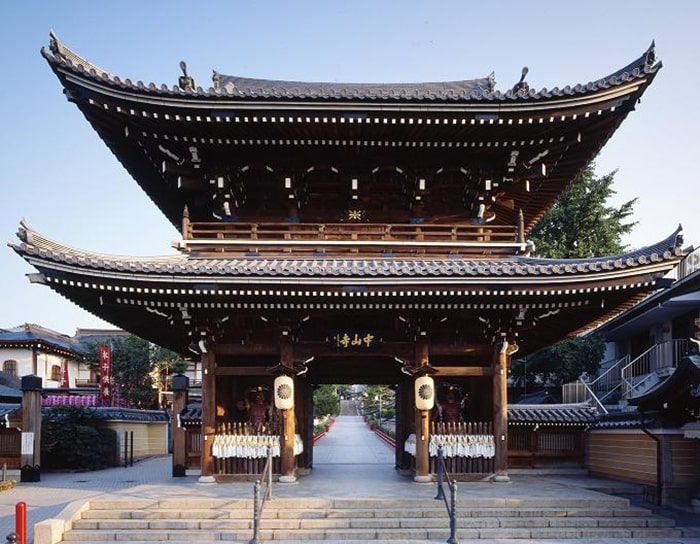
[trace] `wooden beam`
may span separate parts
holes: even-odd
[[[317,357],[352,357],[377,356],[398,357],[404,360],[412,360],[415,354],[415,345],[411,342],[382,342],[375,351],[367,352],[340,351],[331,349],[328,343],[324,342],[300,342],[294,344],[294,355],[296,359],[303,360],[312,356]],[[234,356],[279,356],[279,344],[276,342],[268,344],[217,344],[214,348],[216,354]],[[491,353],[491,346],[484,344],[461,344],[457,345],[435,344],[429,347],[430,356],[457,356],[490,357]]]
[[[218,365],[214,373],[218,376],[271,376],[267,366],[236,366],[218,367]]]
[[[493,367],[467,366],[469,367],[433,367],[437,372],[436,377],[451,377],[493,376]]]

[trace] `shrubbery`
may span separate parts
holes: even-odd
[[[117,465],[117,439],[116,432],[106,427],[103,417],[97,412],[88,408],[73,406],[63,406],[47,410],[42,419],[41,457],[43,469],[95,470]]]

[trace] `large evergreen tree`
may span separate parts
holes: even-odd
[[[529,239],[535,242],[537,256],[548,258],[585,258],[622,254],[626,249],[621,237],[631,231],[636,223],[630,220],[636,198],[616,207],[609,205],[608,201],[615,193],[612,187],[614,181],[615,171],[597,178],[591,163],[548,212],[533,230]],[[604,352],[604,342],[598,335],[568,339],[513,363],[511,370],[514,377],[527,381],[529,388],[539,385],[559,385],[576,379],[583,374],[594,374]]]
[[[567,191],[550,209],[531,233],[530,238],[535,244],[537,255],[549,258],[585,258],[621,254],[626,248],[622,241],[622,236],[629,233],[637,222],[630,222],[636,198],[627,202],[618,207],[609,206],[608,201],[615,193],[612,187],[614,181],[615,171],[596,178],[593,164],[584,170]]]

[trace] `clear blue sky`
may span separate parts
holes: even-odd
[[[700,116],[696,98],[700,91],[700,1],[623,0],[476,2],[469,1],[355,0],[351,2],[124,0],[116,1],[4,1],[0,7],[0,42],[3,54],[0,93],[0,199],[0,231],[3,242],[13,238],[21,217],[47,237],[83,249],[122,255],[170,255],[170,243],[179,236],[102,143],[74,105],[67,102],[56,79],[39,53],[52,28],[69,47],[111,73],[136,81],[175,84],[180,74],[178,64],[183,59],[199,85],[210,87],[212,70],[239,76],[317,81],[378,82],[410,82],[467,79],[495,72],[497,88],[506,90],[518,80],[522,66],[529,66],[528,83],[535,88],[573,85],[604,77],[639,56],[654,39],[664,67],[636,110],[630,115],[596,160],[599,175],[617,169],[615,205],[638,197],[634,214],[639,224],[625,241],[634,248],[661,240],[682,223],[687,244],[700,245],[700,216],[697,200]],[[44,286],[30,285],[25,275],[34,270],[4,245],[0,248],[0,328],[32,322],[72,335],[77,327],[109,327]]]

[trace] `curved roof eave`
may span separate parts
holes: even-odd
[[[399,280],[426,283],[455,283],[464,284],[487,281],[492,284],[539,283],[545,281],[553,285],[595,281],[605,281],[648,274],[658,276],[669,271],[684,255],[678,230],[660,242],[623,255],[585,260],[534,259],[516,256],[500,259],[460,259],[350,258],[314,257],[290,259],[271,257],[198,258],[180,254],[161,257],[133,257],[113,256],[82,251],[51,240],[34,231],[23,221],[17,234],[19,242],[9,242],[10,247],[31,264],[64,271],[106,277],[122,278],[126,275],[142,281],[152,281],[167,278],[177,281],[223,281],[234,283],[237,278],[247,283],[268,282],[275,280],[322,283],[332,281],[348,284],[355,282],[382,284]]]
[[[609,75],[583,84],[566,85],[562,87],[544,88],[538,91],[521,82],[504,92],[495,89],[493,73],[486,77],[461,81],[387,84],[303,82],[246,78],[227,76],[214,72],[214,86],[206,89],[199,87],[189,89],[163,84],[136,82],[118,77],[92,63],[71,50],[51,31],[50,51],[42,48],[42,54],[56,72],[63,70],[104,87],[159,99],[186,99],[189,104],[200,100],[238,100],[272,102],[276,101],[295,102],[302,101],[317,104],[331,102],[362,102],[433,103],[493,105],[500,108],[520,104],[534,104],[551,100],[576,99],[599,94],[608,94],[617,88],[638,82],[649,82],[663,65],[656,61],[654,43],[637,59]]]
[[[679,363],[673,374],[653,387],[653,388],[639,396],[630,398],[629,405],[638,406],[640,410],[650,408],[659,408],[665,403],[673,400],[686,394],[691,386],[700,384],[700,355],[686,355]]]

